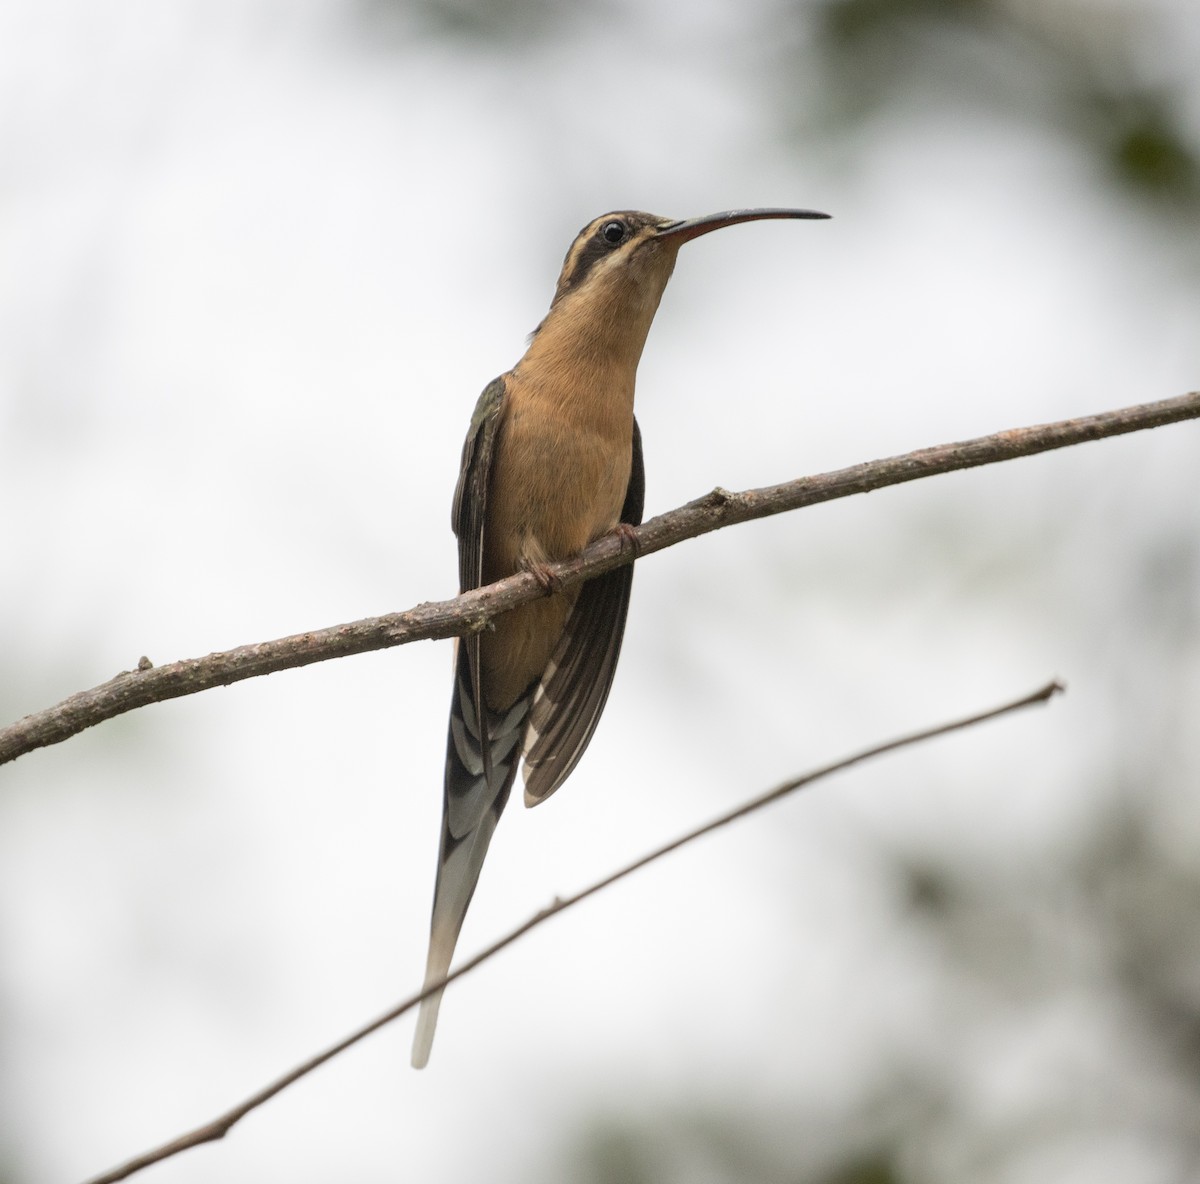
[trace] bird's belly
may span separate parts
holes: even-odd
[[[571,589],[520,607],[494,621],[493,626],[481,635],[481,646],[484,698],[493,712],[505,712],[545,670],[561,636],[568,613],[578,595],[578,585]]]
[[[631,473],[632,421],[623,440],[546,417],[516,414],[505,423],[497,448],[488,503],[484,564],[485,583],[576,554],[592,541],[613,529],[619,520]],[[578,595],[578,585],[500,616],[481,637],[485,697],[492,710],[505,710],[544,671],[556,647],[567,616]]]
[[[505,423],[495,461],[487,519],[490,538],[484,563],[497,569],[489,578],[497,578],[522,568],[570,557],[617,525],[627,491],[631,468],[632,420],[624,433],[612,434],[545,417],[516,413]]]

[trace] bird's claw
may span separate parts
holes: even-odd
[[[635,525],[625,522],[619,522],[614,528],[612,533],[617,537],[622,551],[629,549],[635,557],[640,554],[641,548]]]
[[[561,581],[552,571],[548,565],[531,563],[525,568],[536,580],[546,595],[552,595],[561,590]]]

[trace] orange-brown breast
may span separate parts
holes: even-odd
[[[484,560],[484,582],[572,556],[617,525],[630,478],[632,427],[632,375],[628,391],[582,392],[575,400],[537,381],[536,376],[525,379],[519,367],[507,377],[506,404],[497,442],[489,494]],[[492,710],[504,710],[545,670],[579,590],[576,586],[499,617],[481,639],[485,697]]]

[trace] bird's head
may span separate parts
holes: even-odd
[[[584,227],[569,249],[560,274],[552,307],[573,294],[585,301],[613,298],[634,303],[648,299],[655,308],[673,269],[679,248],[685,243],[718,229],[749,221],[773,219],[824,219],[826,214],[809,210],[766,208],[727,211],[690,219],[672,219],[640,211],[619,211],[603,214]]]

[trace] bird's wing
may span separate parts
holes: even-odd
[[[505,381],[501,376],[489,383],[478,399],[463,447],[459,476],[452,505],[451,526],[458,540],[460,594],[483,585],[484,533],[492,465],[504,407]],[[473,633],[459,642],[459,660],[465,659],[468,667],[467,682],[471,711],[480,723],[479,741],[485,768],[490,781],[490,749],[487,732],[487,712],[480,710],[483,700],[479,633]],[[456,703],[459,692],[456,678]]]
[[[481,688],[479,635],[461,639],[457,647],[445,770],[443,822],[425,982],[427,986],[445,975],[493,833],[514,781],[531,693],[500,715],[487,710]],[[459,541],[460,588],[465,592],[483,583],[484,528],[491,469],[502,420],[505,389],[503,378],[487,386],[477,404],[463,449],[462,466],[453,504],[452,524]],[[441,995],[439,991],[422,1002],[413,1045],[412,1064],[421,1068],[429,1057]]]
[[[564,782],[588,746],[606,702],[621,649],[634,568],[629,563],[585,583],[565,624],[564,632],[536,690],[529,713],[524,772],[526,806],[532,806],[548,797]],[[631,473],[620,521],[633,525],[641,524],[644,500],[644,469],[640,432],[635,419],[633,427]]]

